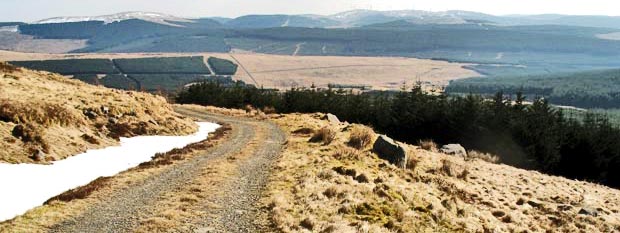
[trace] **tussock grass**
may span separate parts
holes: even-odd
[[[439,170],[442,174],[446,175],[451,177],[456,176],[456,173],[453,162],[447,159],[443,159],[442,158],[441,163]]]
[[[337,131],[331,127],[327,126],[326,126],[315,132],[309,141],[315,143],[321,142],[324,145],[329,145],[336,137]]]
[[[497,155],[494,155],[489,153],[485,153],[473,150],[469,150],[471,151],[468,151],[466,159],[469,160],[477,159],[480,160],[495,164],[499,163],[500,159]]]
[[[351,129],[348,145],[359,150],[367,148],[370,144],[375,136],[374,131],[368,127],[360,125],[354,125]]]
[[[412,171],[415,171],[416,168],[420,162],[420,160],[412,154],[410,152],[410,154],[407,159],[406,168]]]
[[[438,147],[436,143],[432,140],[428,139],[426,140],[420,140],[419,143],[418,143],[421,149],[429,151],[436,152],[438,151]]]

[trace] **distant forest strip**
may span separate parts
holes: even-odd
[[[229,60],[219,59],[212,64],[217,74],[212,74],[206,65],[202,56],[194,56],[192,57],[164,57],[117,59],[76,59],[29,61],[12,61],[11,64],[35,70],[40,70],[74,76],[74,78],[92,84],[113,88],[129,90],[135,90],[175,92],[181,89],[187,84],[206,81],[216,81],[228,86],[235,83],[231,77],[223,77],[235,74],[237,70],[236,65]]]
[[[446,89],[447,93],[456,93],[492,95],[500,91],[510,95],[515,95],[518,91],[533,97],[543,97],[553,104],[572,106],[583,108],[601,108],[605,109],[614,108],[620,108],[620,69],[613,69],[609,70],[601,70],[561,74],[538,75],[503,77],[475,78],[458,80],[452,81]]]
[[[531,105],[522,104],[525,99],[521,94],[514,100],[505,99],[499,92],[491,102],[475,94],[464,97],[433,96],[424,94],[419,86],[408,92],[389,93],[385,92],[376,92],[364,94],[354,94],[350,92],[330,90],[294,89],[284,92],[279,92],[241,86],[225,87],[213,82],[207,82],[191,86],[178,94],[177,102],[233,108],[241,108],[248,104],[259,108],[274,107],[278,113],[302,113],[327,112],[335,114],[343,120],[370,125],[377,130],[399,140],[414,144],[423,139],[432,139],[441,144],[460,143],[467,148],[498,154],[504,163],[527,169],[533,169],[543,172],[570,178],[602,183],[614,187],[620,187],[620,135],[620,129],[612,125],[606,118],[588,114],[581,120],[568,119],[563,112],[549,105],[547,101],[539,99]]]

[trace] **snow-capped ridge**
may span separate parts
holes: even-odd
[[[102,21],[106,24],[123,21],[125,20],[136,19],[157,23],[172,26],[181,26],[171,22],[177,22],[190,23],[194,21],[188,19],[170,15],[161,13],[151,12],[144,12],[136,11],[134,12],[124,12],[115,14],[98,16],[79,16],[61,17],[57,17],[45,19],[38,21],[32,23],[37,24],[62,23],[74,22],[97,21]]]

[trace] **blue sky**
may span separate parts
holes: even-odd
[[[353,9],[395,10],[400,9],[413,9],[439,11],[452,9],[476,11],[494,14],[537,14],[546,13],[579,14],[620,15],[620,1],[615,0],[484,0],[0,0],[0,21],[33,21],[56,16],[84,16],[110,14],[126,11],[148,11],[159,12],[188,17],[215,16],[234,17],[247,14],[330,14]]]

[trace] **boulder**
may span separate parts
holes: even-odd
[[[407,158],[407,154],[404,148],[399,144],[392,139],[384,135],[380,135],[373,145],[373,152],[377,154],[380,158],[386,160],[391,163],[401,168],[406,168]]]
[[[461,157],[466,157],[467,155],[467,153],[464,147],[459,144],[447,144],[449,145],[444,145],[440,150],[440,152],[445,153],[443,154],[453,155]]]
[[[325,119],[329,121],[330,124],[340,124],[341,122],[338,118],[338,117],[330,113],[329,113],[325,115]]]

